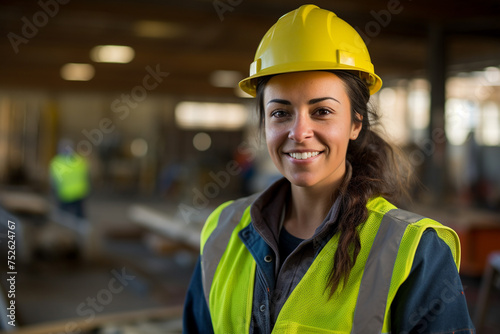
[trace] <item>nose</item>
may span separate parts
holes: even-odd
[[[298,143],[300,143],[309,138],[313,137],[313,132],[311,120],[308,115],[304,113],[300,113],[295,119],[291,126],[288,136],[288,138]]]

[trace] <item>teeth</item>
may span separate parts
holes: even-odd
[[[307,159],[318,155],[321,152],[305,152],[303,153],[289,153],[289,154],[292,158],[300,160],[305,159]]]

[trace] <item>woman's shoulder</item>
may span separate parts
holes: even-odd
[[[450,249],[458,267],[460,260],[460,244],[458,236],[452,228],[444,225],[437,221],[419,214],[398,208],[383,197],[375,197],[368,202],[367,206],[369,215],[367,220],[376,220],[387,229],[392,230],[399,230],[403,237],[402,244],[412,244],[411,248],[415,248],[418,245],[427,243],[427,239],[432,238],[429,236],[434,236],[437,238]],[[429,235],[423,238],[424,234]]]
[[[370,199],[367,204],[368,213],[383,216],[387,216],[387,218],[391,218],[400,222],[404,222],[408,224],[414,224],[418,222],[424,222],[429,226],[433,225],[438,227],[442,227],[443,225],[437,221],[433,219],[420,214],[415,212],[409,211],[405,209],[399,208],[390,202],[385,198],[380,196]]]

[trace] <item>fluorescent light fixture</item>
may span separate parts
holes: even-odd
[[[232,130],[240,129],[247,123],[248,113],[246,107],[240,104],[228,103],[212,103],[190,102],[181,102],[176,106],[175,113],[176,123],[180,128],[189,129],[209,129]]]
[[[86,81],[90,80],[94,77],[95,71],[93,66],[89,64],[81,63],[69,63],[64,65],[61,69],[60,74],[61,72],[61,76],[64,80],[75,81]]]
[[[158,21],[153,21],[146,20],[135,22],[133,26],[133,30],[136,36],[142,37],[155,38],[173,38],[181,36],[185,32],[183,26],[178,24],[166,22]]]
[[[128,63],[134,58],[135,54],[134,49],[128,46],[112,45],[100,45],[94,47],[91,51],[91,59],[96,62],[113,63]]]
[[[238,83],[243,77],[240,72],[236,71],[222,70],[219,70],[212,72],[209,79],[211,84],[216,87],[230,88],[237,87]]]

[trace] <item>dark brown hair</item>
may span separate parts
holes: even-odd
[[[344,183],[338,191],[341,200],[337,233],[340,233],[338,247],[334,256],[334,265],[329,278],[330,296],[331,298],[340,285],[345,286],[361,248],[358,227],[365,222],[368,216],[367,203],[373,197],[382,196],[390,200],[396,199],[402,195],[407,195],[407,191],[411,182],[411,170],[410,165],[399,150],[392,146],[373,130],[373,125],[378,124],[380,116],[369,105],[370,94],[367,85],[355,72],[341,71],[329,71],[339,77],[343,82],[350,101],[352,122],[362,123],[362,128],[357,139],[349,142],[346,157],[352,167],[352,174],[348,183]],[[260,126],[264,124],[264,107],[263,94],[265,86],[271,77],[267,76],[259,79],[257,86],[257,98]]]

